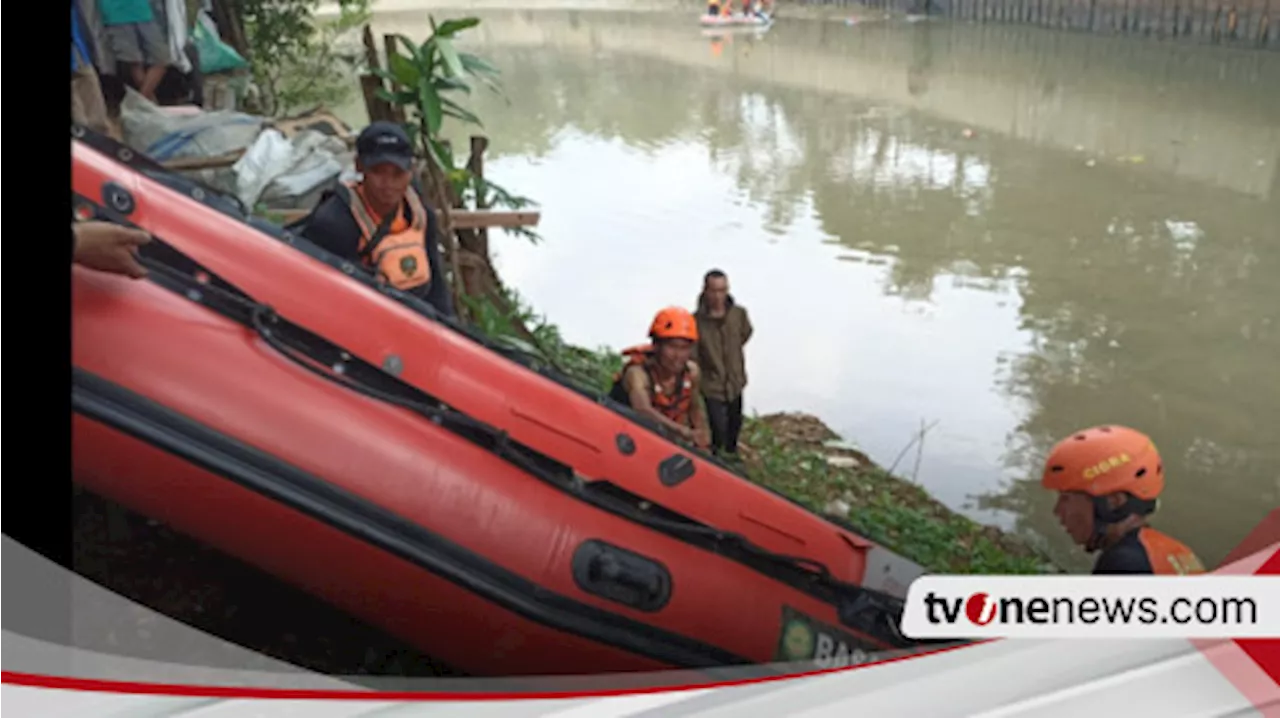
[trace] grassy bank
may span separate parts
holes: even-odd
[[[951,510],[914,483],[890,474],[856,449],[848,448],[837,434],[815,417],[803,414],[782,413],[749,418],[745,423],[742,450],[750,479],[793,498],[816,512],[836,517],[852,525],[858,532],[933,571],[943,573],[1028,574],[1058,571],[1035,549],[1017,537],[977,523]]]
[[[890,473],[847,444],[818,418],[796,412],[747,417],[741,439],[741,453],[749,479],[787,496],[814,511],[844,521],[860,533],[937,573],[1029,574],[1059,571],[1045,557],[1021,539],[975,522],[949,509],[919,486]],[[555,324],[536,314],[510,289],[504,290],[506,310],[485,299],[468,299],[478,328],[487,335],[536,355],[546,364],[580,380],[585,385],[605,392],[622,364],[620,355],[606,347],[590,349],[567,344]]]

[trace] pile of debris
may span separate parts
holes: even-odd
[[[210,186],[237,196],[246,207],[273,210],[295,210],[313,207],[323,191],[354,175],[354,130],[322,106],[285,119],[272,119],[232,110],[206,110],[193,106],[158,106],[130,88],[121,106],[121,124],[125,143],[168,168],[188,174]]]

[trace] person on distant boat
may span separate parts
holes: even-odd
[[[1046,459],[1042,480],[1042,487],[1059,493],[1054,513],[1072,539],[1087,551],[1099,552],[1093,574],[1140,574],[1181,575],[1205,573],[1205,568],[1192,550],[1182,543],[1146,525],[1146,517],[1155,511],[1165,480],[1162,461],[1151,439],[1143,433],[1122,426],[1104,425],[1077,432],[1057,444]]]
[[[439,230],[436,215],[426,206],[418,179],[414,175],[414,156],[411,142],[405,130],[396,123],[381,121],[371,124],[362,131],[356,141],[356,169],[363,175],[359,182],[341,184],[324,196],[310,214],[288,227],[322,248],[342,258],[362,264],[390,285],[423,298],[442,314],[453,318],[455,311],[439,257]]]
[[[689,312],[678,307],[669,307],[658,312],[650,327],[651,344],[631,348],[622,352],[629,360],[615,380],[610,396],[615,400],[656,421],[682,439],[706,449],[710,442],[706,413],[700,398],[700,372],[698,366],[691,358],[694,346],[699,337],[696,320]]]
[[[147,271],[139,262],[136,254],[137,248],[151,241],[150,235],[143,231],[104,221],[92,220],[71,223],[72,243],[72,261],[90,269],[122,275],[138,280],[147,276]]]
[[[721,15],[721,4],[719,0],[711,0],[708,6],[707,15],[713,17]],[[727,2],[730,0],[724,0]]]
[[[695,316],[698,328],[697,363],[702,373],[700,390],[705,400],[712,436],[712,449],[732,457],[737,457],[738,439],[743,421],[743,392],[747,383],[743,348],[752,336],[753,328],[747,312],[731,295],[726,274],[717,268],[706,273]]]

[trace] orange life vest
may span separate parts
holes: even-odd
[[[1184,544],[1163,533],[1148,527],[1144,527],[1139,531],[1138,540],[1145,549],[1152,567],[1153,575],[1184,575],[1205,573],[1205,568],[1191,549]]]
[[[655,374],[654,363],[654,348],[651,343],[626,349],[621,353],[627,358],[627,362],[617,377],[618,381],[631,366],[639,365],[644,369],[652,389],[650,400],[655,409],[672,421],[685,426],[692,426],[691,413],[693,398],[693,384],[690,373],[695,365],[691,359],[676,378],[675,391],[671,394],[665,393]]]
[[[382,236],[377,233],[384,218],[376,218],[369,209],[361,187],[354,183],[346,183],[347,192],[339,194],[345,199],[361,232],[357,248],[365,265],[376,272],[379,277],[398,289],[407,290],[421,286],[431,281],[431,271],[426,246],[427,212],[415,190],[411,186],[404,195],[409,209],[409,216],[405,217],[405,203],[401,203]]]

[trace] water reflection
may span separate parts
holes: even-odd
[[[501,271],[576,342],[622,346],[638,341],[654,308],[673,302],[691,303],[703,270],[720,265],[753,315],[759,338],[749,355],[749,404],[758,410],[814,410],[887,463],[927,420],[940,422],[927,437],[918,479],[941,499],[976,516],[1047,536],[1060,556],[1073,556],[1049,516],[1047,498],[1029,481],[1053,440],[1100,421],[1129,423],[1153,434],[1164,453],[1171,484],[1157,521],[1216,563],[1280,497],[1280,457],[1273,440],[1279,421],[1280,195],[1277,191],[1280,99],[1261,90],[1280,83],[1276,57],[1238,53],[989,28],[850,28],[829,24],[780,25],[764,37],[726,42],[718,55],[696,31],[653,13],[485,14],[485,53],[504,69],[512,109],[478,100],[496,151],[491,171],[506,185],[543,203],[545,246],[499,242]]]

